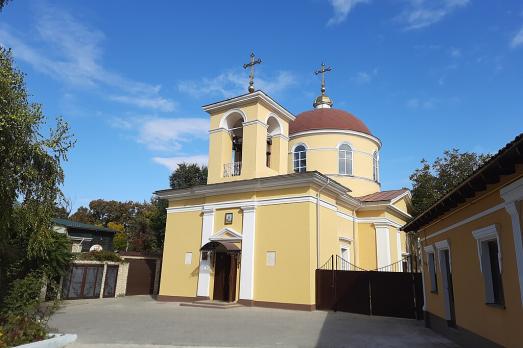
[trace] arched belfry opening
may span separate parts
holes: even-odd
[[[243,137],[243,122],[245,122],[244,116],[239,112],[233,112],[223,118],[222,127],[228,130],[230,138],[230,153],[229,162],[224,163],[223,174],[224,177],[237,176],[241,175],[242,161]]]
[[[280,142],[274,142],[273,137],[282,133],[281,126],[278,120],[274,116],[270,116],[267,120],[267,129],[266,152],[266,166],[272,169],[277,170],[278,166],[278,159],[274,155],[275,153],[279,153]]]

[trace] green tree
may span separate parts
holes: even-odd
[[[12,0],[0,0],[0,12],[1,12],[5,5],[10,1]]]
[[[478,154],[471,152],[461,152],[457,149],[445,150],[442,157],[437,157],[433,163],[429,163],[425,158],[421,162],[421,168],[416,169],[410,177],[412,184],[412,202],[415,216],[420,214],[431,206],[441,197],[456,186],[487,161],[491,155],[482,154]]]
[[[160,250],[163,249],[165,235],[166,219],[167,216],[166,209],[168,206],[168,201],[161,199],[155,197],[151,199],[151,204],[153,208],[149,217],[151,229],[153,233],[156,240],[156,244]]]
[[[181,163],[175,171],[171,174],[169,179],[171,188],[174,189],[182,189],[198,185],[203,185],[207,183],[208,170],[206,166],[199,166],[198,164],[194,164]]]
[[[70,257],[68,241],[52,230],[52,218],[55,212],[57,202],[63,198],[60,189],[64,176],[61,165],[74,143],[68,124],[58,117],[56,127],[43,131],[46,121],[41,105],[29,101],[29,96],[25,85],[23,73],[14,68],[11,51],[0,46],[0,237],[0,309],[15,280],[21,280],[36,272],[47,278],[63,273],[68,265]],[[0,326],[5,319],[4,312],[0,318]]]
[[[113,249],[116,251],[126,251],[127,247],[128,237],[126,233],[124,232],[117,232],[114,237],[113,240]]]

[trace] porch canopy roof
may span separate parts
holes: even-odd
[[[238,253],[242,250],[232,242],[231,242],[212,241],[207,243],[200,248],[200,251],[206,251],[225,252],[236,252]]]

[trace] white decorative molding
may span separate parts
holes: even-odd
[[[211,214],[213,209],[226,209],[250,206],[254,207],[263,206],[309,202],[310,203],[316,204],[317,198],[313,196],[308,195],[304,196],[292,196],[273,199],[251,200],[241,200],[200,205],[167,208],[167,214],[200,211],[205,207],[204,213]],[[378,217],[374,218],[357,218],[340,211],[336,205],[320,199],[320,206],[336,212],[337,216],[352,222],[374,224],[399,228],[403,226],[387,218]]]
[[[242,123],[243,127],[246,127],[252,125],[256,125],[256,124],[261,126],[265,128],[268,128],[268,125],[257,119],[249,121],[246,121]]]
[[[436,242],[435,245],[436,249],[441,250],[450,250],[449,240],[442,240],[442,241]]]
[[[523,200],[523,178],[520,178],[514,182],[504,187],[500,190],[500,194],[504,201],[507,202],[512,202],[520,200]]]
[[[398,262],[402,260],[403,259],[402,254],[401,237],[401,233],[398,229],[396,232],[396,240],[397,254],[397,258]],[[401,273],[403,270],[403,263],[399,263],[399,268]]]
[[[254,101],[258,101],[264,104],[269,107],[276,112],[282,117],[288,120],[293,121],[295,118],[295,116],[283,107],[262,91],[259,90],[254,92],[235,97],[214,103],[206,105],[202,107],[204,111],[209,112],[217,112],[219,111],[237,107]]]
[[[242,235],[233,229],[229,227],[226,227],[221,230],[215,234],[210,237],[209,240],[214,241],[223,241],[238,242],[242,240]],[[232,237],[230,237],[226,235],[230,235]]]
[[[241,257],[240,280],[240,291],[239,298],[246,300],[254,300],[254,267],[255,245],[256,223],[256,206],[252,205],[250,206],[245,206],[241,207],[243,214],[242,248]]]
[[[369,223],[373,224],[376,228],[379,227],[390,227],[397,228],[401,227],[401,225],[387,218],[358,218],[357,221],[361,223]]]
[[[379,150],[382,145],[380,140],[373,136],[368,134],[350,130],[328,129],[319,129],[317,130],[309,130],[295,133],[290,135],[291,140],[300,137],[309,135],[324,134],[346,134],[353,135],[365,138],[370,140],[374,142],[378,147]]]
[[[500,273],[502,270],[502,259],[501,246],[499,238],[498,228],[496,224],[494,224],[472,231],[472,236],[476,239],[478,256],[479,257],[480,269],[483,273],[483,249],[481,243],[485,241],[496,240],[498,247],[498,261]]]
[[[271,135],[271,136],[273,139],[278,138],[280,138],[286,141],[289,141],[289,137],[283,134],[274,134],[276,135]]]
[[[340,236],[339,239],[339,241],[342,241],[348,243],[352,243],[353,241],[354,240],[350,237]]]
[[[521,178],[516,181],[506,186],[500,190],[500,196],[504,199],[505,203],[504,207],[511,218],[512,230],[516,259],[517,271],[520,290],[520,300],[523,307],[523,242],[521,222],[520,211],[521,200],[523,199],[523,178]]]
[[[201,260],[200,256],[199,272],[197,290],[197,296],[209,297],[210,273],[210,261],[208,257],[207,260]],[[202,209],[203,214],[202,221],[201,246],[202,246],[209,242],[211,236],[214,229],[214,208],[204,207]]]
[[[469,217],[453,224],[447,227],[437,231],[431,234],[426,237],[427,240],[435,237],[441,234],[471,222],[493,213],[505,207],[505,203],[500,203],[490,208]],[[422,231],[426,228],[419,230]]]
[[[390,265],[392,263],[391,260],[390,239],[388,225],[378,224],[375,223],[376,237],[377,259],[377,268],[378,268]]]
[[[228,130],[225,128],[220,128],[222,127],[218,128],[217,128],[209,130],[209,134],[212,134],[222,132],[227,132],[228,134]]]
[[[232,114],[239,114],[242,118],[243,122],[246,122],[247,120],[247,116],[241,109],[235,108],[226,112],[221,118],[219,127],[222,128],[228,129],[227,124],[226,126],[227,118]]]

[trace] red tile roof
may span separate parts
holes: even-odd
[[[387,201],[392,200],[398,197],[408,191],[407,189],[403,188],[404,189],[395,190],[383,191],[374,193],[356,198],[363,202],[364,202]]]
[[[350,130],[372,135],[372,134],[366,125],[359,119],[353,115],[343,110],[331,108],[320,108],[306,111],[298,115],[294,121],[290,123],[289,134],[292,134],[304,131],[312,130],[327,129]]]

